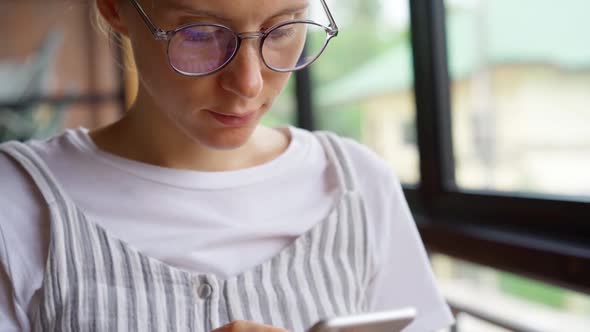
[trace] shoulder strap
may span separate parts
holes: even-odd
[[[314,133],[322,144],[327,155],[330,163],[335,169],[339,182],[346,191],[354,191],[356,188],[356,176],[355,171],[341,143],[342,138],[332,133],[324,131]]]
[[[31,177],[49,206],[56,203],[62,205],[69,201],[63,190],[50,171],[46,164],[30,147],[23,143],[15,141],[0,144],[0,151],[5,153],[19,163]]]

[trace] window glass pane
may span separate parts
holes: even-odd
[[[65,96],[78,97],[93,95],[109,96],[107,102],[116,100],[119,89],[118,69],[114,53],[115,47],[109,45],[106,36],[98,32],[91,23],[88,2],[80,1],[46,1],[25,0],[21,1],[0,1],[0,140],[37,138],[49,136],[67,126],[69,115],[64,113],[67,109],[80,106],[65,102],[52,102],[47,100]],[[98,115],[90,117],[99,119]],[[109,105],[99,106],[109,108]]]
[[[590,296],[539,282],[508,273],[454,259],[440,254],[436,254],[431,256],[433,269],[436,275],[438,283],[445,297],[452,303],[513,322],[536,331],[557,331],[580,332],[587,331],[590,324]],[[468,315],[460,315],[457,320],[460,331],[474,331],[483,332],[504,330]]]
[[[419,162],[416,142],[413,79],[409,26],[409,0],[335,0],[327,2],[340,29],[340,34],[330,42],[326,51],[312,67],[314,102],[318,111],[315,115],[318,126],[354,138],[367,145],[383,157],[391,164],[402,181],[413,185],[419,181]],[[315,1],[313,11],[315,20],[328,24],[319,1]]]
[[[567,195],[590,197],[590,68],[590,43],[586,42],[590,26],[587,15],[590,11],[590,0],[566,0],[558,2],[547,0],[446,0],[449,60],[452,79],[452,112],[457,184],[462,188]]]

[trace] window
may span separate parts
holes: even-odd
[[[590,291],[590,248],[588,244],[590,212],[587,161],[589,138],[587,105],[590,97],[586,63],[590,53],[582,43],[588,24],[579,16],[588,11],[586,2],[569,0],[556,6],[555,2],[526,0],[517,4],[513,1],[455,0],[369,1],[358,7],[356,0],[330,2],[342,32],[312,71],[314,114],[320,126],[357,138],[383,155],[402,176],[405,191],[424,241],[432,253],[444,253],[444,263],[435,255],[435,268],[444,283],[458,276],[445,277],[444,269],[481,275],[494,275],[501,294],[508,287],[527,303],[535,303],[535,299],[523,299],[520,290],[528,289],[561,301],[588,301],[585,296],[517,276],[525,275],[585,292]],[[391,51],[394,36],[399,38],[405,17],[403,8],[408,5],[411,25],[407,41],[401,43],[413,57],[404,66],[413,66],[413,71],[400,65],[399,58]],[[368,12],[375,27],[397,21],[382,40],[376,28],[372,33],[360,33],[352,28],[361,25]],[[399,99],[401,89],[390,80],[411,74],[412,97]],[[464,263],[456,258],[480,263],[477,267],[464,268]],[[362,95],[367,92],[388,91],[382,95]],[[491,273],[481,272],[484,267],[499,269]],[[415,157],[403,152],[405,148],[413,149]],[[384,90],[374,89],[386,81]],[[406,106],[399,100],[411,100]],[[371,12],[370,7],[382,9]]]
[[[452,81],[452,123],[457,185],[462,188],[512,192],[522,192],[566,195],[590,198],[590,133],[590,44],[585,42],[590,25],[584,14],[590,12],[590,2],[582,0],[568,0],[559,2],[544,0],[511,1],[507,0],[446,0],[446,5],[449,66]]]
[[[315,65],[311,67],[311,71],[316,123],[319,128],[330,130],[355,139],[366,144],[382,156],[391,164],[402,181],[408,184],[415,184],[419,182],[419,165],[415,128],[415,116],[409,23],[408,0],[383,1],[375,0],[340,0],[328,2],[338,24],[340,32],[339,36],[332,40],[325,52]],[[323,13],[317,0],[312,14]],[[318,15],[313,18],[325,23],[325,18]]]

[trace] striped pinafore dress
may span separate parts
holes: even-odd
[[[341,197],[327,218],[299,237],[290,245],[273,258],[238,275],[225,279],[206,273],[193,273],[173,267],[143,254],[85,217],[84,213],[60,187],[42,160],[25,144],[13,142],[0,145],[0,149],[18,161],[31,176],[47,202],[51,215],[50,243],[40,298],[30,317],[33,331],[209,331],[235,320],[250,320],[288,329],[294,332],[303,332],[320,319],[336,315],[365,311],[368,300],[366,295],[373,264],[367,238],[367,222],[361,197],[355,188],[355,175],[338,137],[327,133],[316,133],[328,157],[330,166],[340,186]]]

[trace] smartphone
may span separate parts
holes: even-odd
[[[412,322],[416,316],[416,309],[409,307],[397,310],[358,314],[331,318],[323,320],[314,325],[308,332],[400,332]]]

